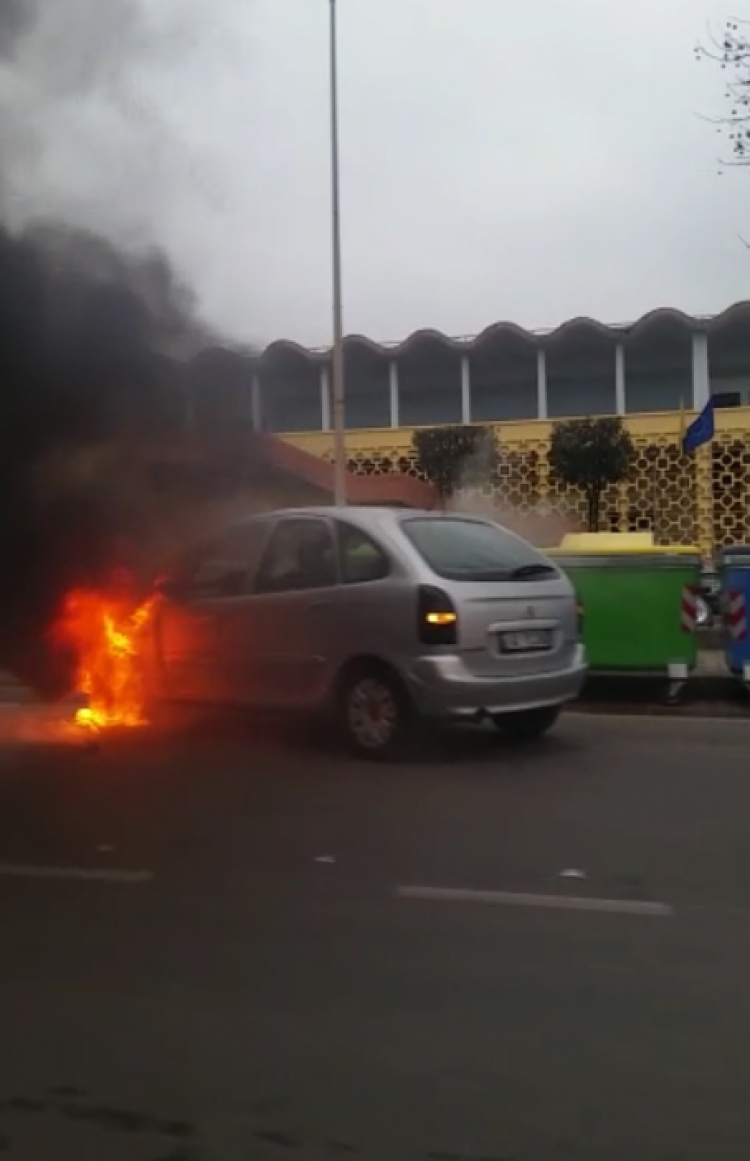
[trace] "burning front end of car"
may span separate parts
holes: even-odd
[[[75,712],[75,721],[81,727],[94,731],[115,727],[135,728],[148,723],[148,675],[150,634],[157,597],[153,595],[141,598],[121,584],[109,590],[75,589],[66,594],[59,618],[52,629],[54,643],[72,652],[74,659],[74,692],[86,700],[86,704]]]

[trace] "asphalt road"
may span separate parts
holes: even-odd
[[[359,764],[292,738],[268,738],[235,721],[184,721],[167,733],[110,740],[97,753],[38,737],[32,709],[0,714],[0,1149],[13,1161],[242,1161],[294,1158],[394,1161],[745,1161],[750,1156],[748,986],[750,978],[750,724],[744,722],[567,716],[549,740],[523,750],[481,733],[439,739],[424,760],[385,769]]]

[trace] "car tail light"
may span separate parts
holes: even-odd
[[[433,646],[454,645],[457,641],[457,631],[458,617],[454,606],[449,596],[441,590],[432,586],[422,585],[418,591],[418,636],[421,643]]]

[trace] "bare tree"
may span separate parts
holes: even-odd
[[[717,64],[726,74],[725,100],[727,104],[726,112],[720,117],[706,118],[729,143],[729,156],[719,159],[720,172],[727,167],[741,167],[750,166],[750,21],[728,18],[720,35],[709,31],[707,41],[696,46],[696,58]]]

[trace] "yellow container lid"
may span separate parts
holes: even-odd
[[[652,532],[625,533],[591,532],[566,534],[557,548],[545,550],[548,555],[569,555],[604,554],[608,555],[623,554],[652,555],[688,555],[693,556],[699,553],[698,547],[693,545],[655,545]]]
[[[570,533],[565,535],[561,542],[560,547],[565,550],[576,551],[591,549],[598,551],[637,551],[642,552],[654,547],[653,533],[647,531],[634,533],[588,532]]]

